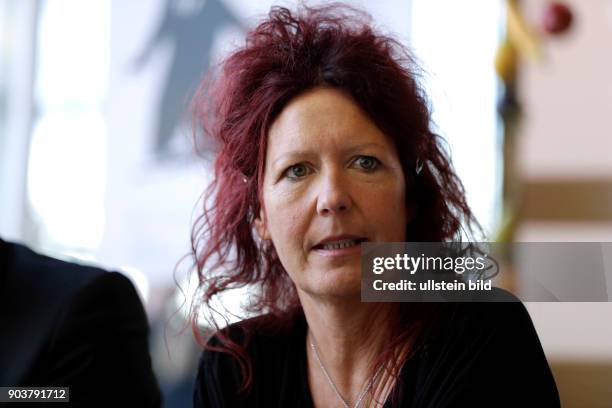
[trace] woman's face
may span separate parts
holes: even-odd
[[[352,99],[340,91],[329,88],[317,88],[301,95],[292,100],[276,119],[269,131],[263,185],[263,206],[255,226],[263,239],[271,239],[281,262],[300,292],[320,297],[360,296],[360,243],[404,241],[407,222],[406,191],[404,174],[394,145],[369,118]]]

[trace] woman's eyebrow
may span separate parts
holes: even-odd
[[[271,162],[272,166],[276,167],[280,162],[298,160],[296,159],[302,160],[316,155],[316,152],[312,150],[293,150],[282,154]],[[384,145],[374,142],[369,142],[348,147],[348,148],[343,150],[344,154],[351,154],[359,152],[371,148],[382,150],[387,149]]]
[[[277,166],[279,162],[287,161],[291,161],[297,159],[302,159],[313,155],[313,152],[309,150],[293,150],[282,154],[271,162],[273,167]]]
[[[387,148],[383,145],[378,143],[372,142],[368,143],[365,143],[353,146],[352,146],[346,150],[346,153],[353,153],[365,150],[369,148],[383,149]]]

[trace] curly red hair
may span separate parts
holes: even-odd
[[[201,310],[211,310],[211,301],[226,290],[251,285],[256,287],[247,309],[256,314],[268,313],[268,323],[280,329],[287,328],[300,307],[296,289],[280,262],[272,244],[260,241],[254,232],[254,220],[260,210],[262,181],[268,131],[276,117],[290,100],[309,89],[324,86],[340,89],[351,97],[395,144],[403,167],[410,204],[415,212],[406,228],[408,241],[446,241],[455,239],[462,233],[462,226],[468,231],[477,224],[467,204],[463,187],[455,173],[440,138],[431,130],[429,109],[426,98],[418,83],[419,69],[407,50],[394,39],[377,33],[371,28],[369,18],[360,12],[340,4],[315,8],[303,7],[297,14],[280,7],[273,7],[267,18],[246,36],[246,44],[223,61],[217,79],[202,84],[193,104],[196,120],[215,141],[219,149],[214,168],[214,178],[205,195],[212,198],[193,228],[192,245],[200,283],[200,291],[194,302],[192,317],[194,332],[199,333],[197,325]],[[402,308],[413,307],[411,313],[400,312],[400,319],[380,360],[392,360],[397,347],[411,339],[428,318],[432,307],[404,304]],[[222,332],[218,333],[222,350],[236,357],[243,371],[245,390],[251,385],[251,362],[244,345],[235,342]],[[209,320],[214,329],[218,328],[213,318]]]

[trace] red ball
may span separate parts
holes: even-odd
[[[543,14],[541,23],[544,31],[550,34],[559,34],[565,32],[571,25],[573,18],[572,11],[565,4],[557,2],[551,2],[546,7]]]

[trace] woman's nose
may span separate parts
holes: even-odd
[[[321,215],[326,215],[339,214],[348,211],[352,206],[352,200],[348,190],[348,186],[346,180],[342,180],[338,173],[334,173],[323,176],[320,185],[317,204],[317,212]]]

